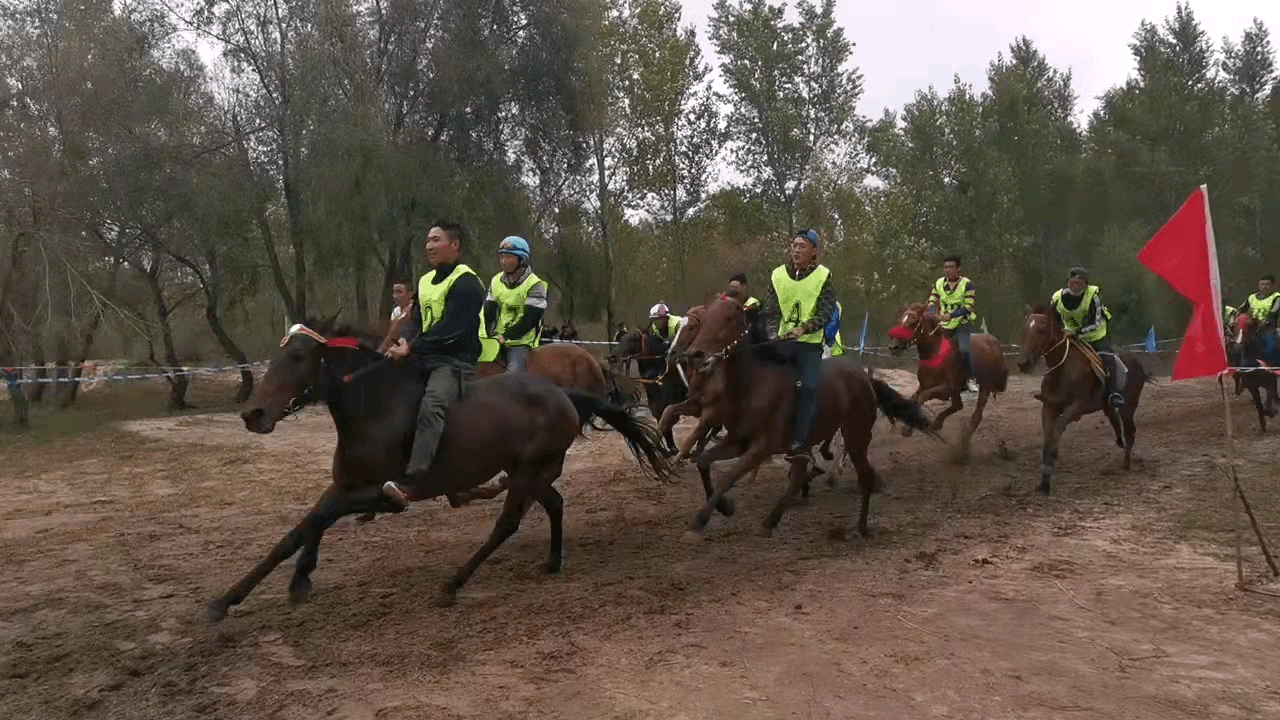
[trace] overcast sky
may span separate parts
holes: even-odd
[[[863,72],[865,90],[857,112],[876,120],[886,107],[897,110],[912,99],[915,92],[932,84],[945,92],[956,75],[982,89],[987,65],[1019,35],[1027,34],[1055,68],[1071,69],[1081,118],[1093,110],[1098,96],[1134,73],[1134,64],[1127,45],[1143,18],[1158,23],[1173,14],[1177,0],[837,0],[837,21],[856,44],[852,60]],[[1280,0],[1200,0],[1190,5],[1195,15],[1217,45],[1225,34],[1237,41],[1256,15],[1275,35],[1280,29]],[[707,19],[715,0],[683,0],[685,22],[695,22],[708,60],[716,63],[707,35]]]

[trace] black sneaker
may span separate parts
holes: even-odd
[[[1114,408],[1122,407],[1126,404],[1126,400],[1122,394],[1116,392],[1112,392],[1108,399],[1109,405]]]
[[[809,450],[803,443],[797,442],[792,442],[789,447],[785,459],[790,462],[806,462],[810,461]]]

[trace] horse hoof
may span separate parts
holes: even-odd
[[[1046,483],[1042,483],[1037,487],[1037,491],[1040,495],[1047,496],[1050,494],[1050,485]]]
[[[773,533],[773,527],[767,524],[760,526],[757,530],[757,536],[763,538],[768,538],[772,537]]]
[[[546,574],[556,574],[560,572],[561,568],[561,562],[557,560],[558,561],[544,563],[541,569]]]
[[[308,601],[313,588],[312,581],[308,578],[299,578],[291,583],[289,589],[289,601],[290,605],[295,606],[301,605]]]
[[[226,617],[228,610],[228,605],[225,600],[218,598],[208,603],[206,607],[206,619],[211,623],[219,623]]]
[[[452,590],[441,590],[434,595],[431,602],[433,606],[438,608],[451,607],[457,603],[456,592]]]
[[[913,433],[913,429],[909,427],[905,426],[900,430],[902,437],[910,437]]]

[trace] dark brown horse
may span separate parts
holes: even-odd
[[[661,417],[668,406],[682,402],[687,398],[687,388],[676,365],[667,361],[669,345],[663,338],[645,328],[633,331],[624,335],[619,339],[616,351],[618,361],[624,363],[634,360],[640,375],[639,382],[643,385],[649,410],[655,420]],[[667,426],[661,434],[671,455],[676,452],[677,448],[672,429]]]
[[[1061,437],[1071,423],[1093,412],[1103,411],[1115,431],[1117,445],[1124,450],[1124,469],[1129,470],[1136,431],[1134,417],[1143,388],[1152,378],[1133,354],[1123,351],[1117,353],[1127,370],[1126,382],[1122,392],[1127,404],[1117,411],[1107,405],[1102,363],[1094,351],[1082,341],[1066,337],[1056,317],[1043,306],[1030,307],[1024,321],[1023,354],[1018,366],[1023,373],[1030,373],[1042,357],[1047,366],[1037,398],[1042,402],[1043,439],[1039,493],[1049,494]]]
[[[918,388],[911,400],[922,405],[931,400],[950,400],[950,405],[935,416],[933,430],[939,431],[947,417],[963,409],[962,393],[965,389],[965,375],[964,360],[953,340],[946,335],[936,314],[926,312],[925,304],[913,303],[904,308],[898,324],[889,331],[891,351],[897,353],[914,344],[918,353]],[[975,333],[969,336],[975,379],[979,387],[979,397],[963,436],[964,444],[967,449],[969,439],[982,420],[984,409],[990,396],[1006,390],[1008,374],[1001,347],[995,336],[987,333]],[[911,429],[907,426],[902,432],[909,434]]]
[[[1248,390],[1253,398],[1259,419],[1260,432],[1266,432],[1266,418],[1276,416],[1277,388],[1276,366],[1266,360],[1278,361],[1274,338],[1268,339],[1264,336],[1261,323],[1247,313],[1240,313],[1235,317],[1232,340],[1238,349],[1235,362],[1241,367],[1249,367],[1254,369],[1233,371],[1238,386]],[[1261,396],[1264,392],[1266,396],[1265,406]]]
[[[403,477],[412,444],[415,419],[425,385],[413,361],[386,361],[376,349],[379,338],[326,324],[293,327],[241,414],[248,431],[269,434],[280,420],[310,402],[325,401],[338,431],[331,483],[301,522],[281,539],[252,571],[207,607],[210,620],[222,620],[229,607],[239,604],[277,565],[301,549],[289,588],[293,603],[307,599],[323,533],[345,514],[401,511],[405,508],[381,491],[386,480]],[[433,600],[438,606],[454,603],[457,591],[488,556],[516,531],[526,510],[536,500],[551,520],[551,547],[547,572],[558,572],[561,560],[563,498],[552,485],[560,475],[567,450],[590,417],[598,416],[621,433],[637,458],[664,480],[670,467],[659,451],[657,433],[622,409],[592,395],[562,389],[531,373],[508,373],[474,383],[448,410],[444,434],[429,474],[405,487],[411,502],[444,495],[452,500],[505,470],[507,475],[505,504],[489,539],[442,587]]]
[[[727,436],[697,457],[697,465],[708,501],[695,517],[692,530],[701,532],[715,509],[728,516],[734,511],[725,494],[744,476],[756,470],[768,457],[788,450],[795,404],[796,373],[788,366],[779,343],[747,344],[749,327],[740,300],[726,296],[705,307],[700,331],[687,352],[691,371],[706,375],[707,390],[703,396],[707,409],[723,421]],[[840,430],[846,452],[856,470],[863,501],[857,526],[860,534],[866,535],[870,499],[876,480],[867,453],[878,411],[927,432],[930,423],[919,407],[851,362],[838,359],[823,362],[816,415],[809,438],[811,444],[825,443]],[[771,531],[779,522],[785,509],[796,501],[812,477],[798,463],[792,467],[788,489],[764,520],[764,530]],[[713,490],[710,479],[710,467],[714,462],[737,459]]]

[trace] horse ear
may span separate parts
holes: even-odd
[[[1024,316],[1030,316],[1033,312],[1033,307],[1029,304],[1024,305]]]

